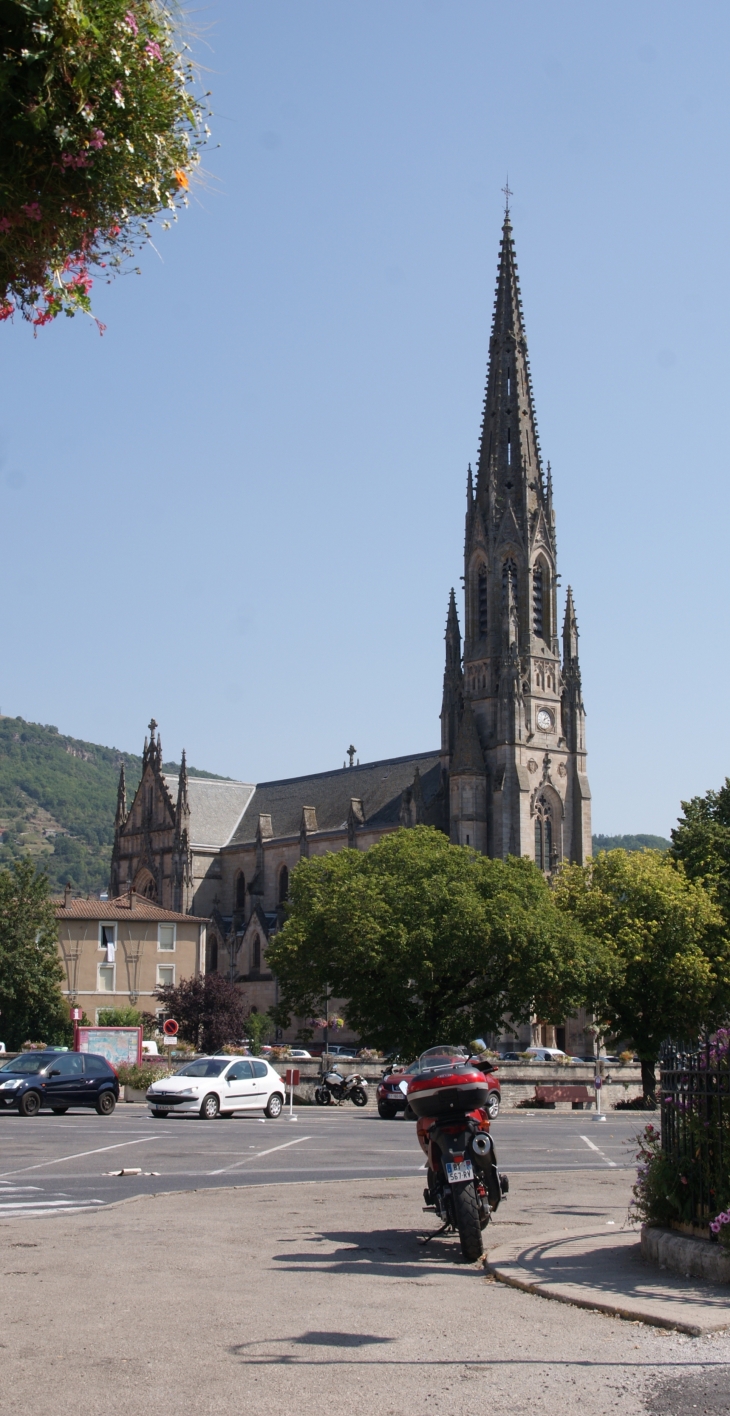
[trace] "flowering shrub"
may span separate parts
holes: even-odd
[[[311,1023],[314,1028],[321,1028],[340,1029],[344,1028],[345,1022],[343,1018],[338,1016],[330,1016],[329,1018],[325,1017],[312,1018]]]
[[[26,1040],[22,1045],[22,1050],[26,1051],[33,1050],[46,1050],[47,1046],[46,1042],[41,1042]]]
[[[710,1231],[717,1236],[719,1241],[722,1246],[730,1250],[730,1212],[725,1211],[719,1213],[716,1217],[710,1224]]]
[[[167,1066],[133,1065],[123,1064],[116,1068],[118,1078],[121,1085],[126,1085],[139,1090],[146,1090],[155,1081],[170,1075],[171,1071]]]
[[[639,1163],[630,1211],[639,1222],[651,1225],[669,1225],[673,1220],[693,1225],[708,1222],[697,1219],[696,1198],[704,1179],[707,1192],[715,1195],[715,1204],[720,1196],[714,1191],[702,1167],[706,1165],[700,1145],[693,1145],[690,1153],[678,1161],[661,1149],[660,1130],[649,1123],[638,1140],[639,1149],[636,1158]]]
[[[167,209],[174,220],[179,207],[186,204],[190,177],[206,135],[203,102],[192,93],[193,70],[175,33],[166,0],[0,0],[0,129],[0,321],[20,311],[37,329],[62,313],[91,312],[92,269],[104,269],[107,278],[119,271],[149,235],[149,219]]]

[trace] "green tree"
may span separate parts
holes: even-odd
[[[97,1016],[98,1025],[108,1027],[138,1027],[143,1026],[143,1013],[129,1005],[128,1007],[100,1009]]]
[[[467,848],[454,846],[436,829],[421,827],[391,833],[366,852],[349,850],[301,861],[291,875],[287,921],[268,947],[267,961],[277,976],[281,995],[275,1021],[287,1027],[292,1014],[306,1019],[322,1014],[327,997],[344,998],[347,1021],[367,1044],[414,1054],[437,1042],[458,1042],[500,1028],[506,1015],[518,1021],[536,1013],[555,1023],[592,997],[601,965],[601,948],[593,948],[579,925],[557,909],[542,874],[527,859],[490,860]]]
[[[225,1044],[238,1042],[243,1037],[245,1005],[243,996],[235,984],[216,972],[201,976],[182,980],[176,985],[167,985],[158,989],[155,996],[165,1007],[167,1014],[178,1022],[180,1038],[209,1053],[217,1052]]]
[[[274,1027],[274,1020],[269,1012],[260,1013],[252,1010],[245,1021],[244,1029],[249,1039],[251,1052],[257,1057],[260,1053],[261,1044],[272,1034]]]
[[[0,869],[0,1025],[4,1041],[9,1049],[18,1049],[28,1039],[52,1043],[66,1039],[68,1031],[68,1009],[61,992],[63,970],[58,956],[56,916],[49,895],[48,881],[45,875],[37,873],[31,860],[17,861],[11,870]]]
[[[690,878],[703,884],[714,893],[723,911],[726,921],[730,921],[730,779],[726,778],[723,786],[717,791],[708,791],[705,796],[692,798],[689,802],[682,802],[682,811],[677,828],[672,831],[672,856],[683,865],[686,873]]]
[[[557,905],[580,924],[613,959],[595,1010],[614,1034],[631,1039],[641,1061],[644,1096],[655,1097],[655,1068],[662,1042],[669,1037],[688,1039],[725,1016],[730,1000],[730,945],[721,911],[710,894],[664,853],[649,851],[634,853],[617,850],[599,855],[584,866],[568,865],[561,872],[554,889]]]

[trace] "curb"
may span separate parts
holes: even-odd
[[[643,1226],[641,1233],[641,1250],[643,1258],[649,1262],[687,1277],[695,1277],[717,1284],[730,1284],[730,1253],[702,1238],[682,1235],[674,1231],[656,1227]]]
[[[688,1291],[688,1287],[652,1271],[657,1267],[643,1260],[637,1231],[620,1230],[612,1235],[593,1230],[563,1231],[541,1236],[525,1246],[524,1242],[496,1247],[487,1255],[484,1267],[487,1275],[506,1285],[540,1297],[630,1321],[636,1321],[697,1337],[730,1328],[730,1309],[725,1294],[708,1285],[706,1294]],[[591,1257],[596,1286],[584,1280],[572,1281],[569,1274],[560,1272],[561,1262],[544,1251],[564,1245],[572,1246],[585,1241]],[[601,1247],[614,1250],[606,1255],[609,1265],[613,1262],[613,1275],[601,1261]],[[684,1318],[684,1312],[691,1313],[695,1321]]]

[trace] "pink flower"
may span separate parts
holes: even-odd
[[[710,1231],[716,1234],[719,1233],[721,1226],[717,1219],[710,1223]]]
[[[0,321],[4,321],[13,315],[13,306],[9,302],[0,303]]]
[[[5,233],[11,229],[11,223],[9,219],[5,216],[0,219],[0,232]]]
[[[138,25],[134,15],[130,10],[125,14],[124,21],[132,34],[136,36],[138,33]]]
[[[90,159],[82,154],[76,155],[69,153],[62,153],[62,163],[64,167],[70,167],[80,169],[90,165]]]
[[[121,107],[125,107],[124,98],[122,92],[121,84],[118,80],[112,88],[112,95],[117,106]]]
[[[89,144],[92,149],[101,150],[106,144],[105,133],[100,129],[94,129]]]
[[[145,47],[145,52],[152,58],[161,61],[162,59],[162,53],[158,42],[148,41]]]
[[[38,202],[32,202],[22,206],[22,210],[30,220],[40,221],[42,217],[41,209]]]

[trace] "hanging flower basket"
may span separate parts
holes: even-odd
[[[38,329],[62,313],[91,312],[92,270],[103,270],[107,279],[120,271],[149,236],[149,220],[167,211],[167,226],[187,200],[191,177],[208,134],[204,101],[193,93],[194,77],[186,46],[175,32],[172,12],[162,0],[0,0],[0,132],[0,320],[19,312]]]

